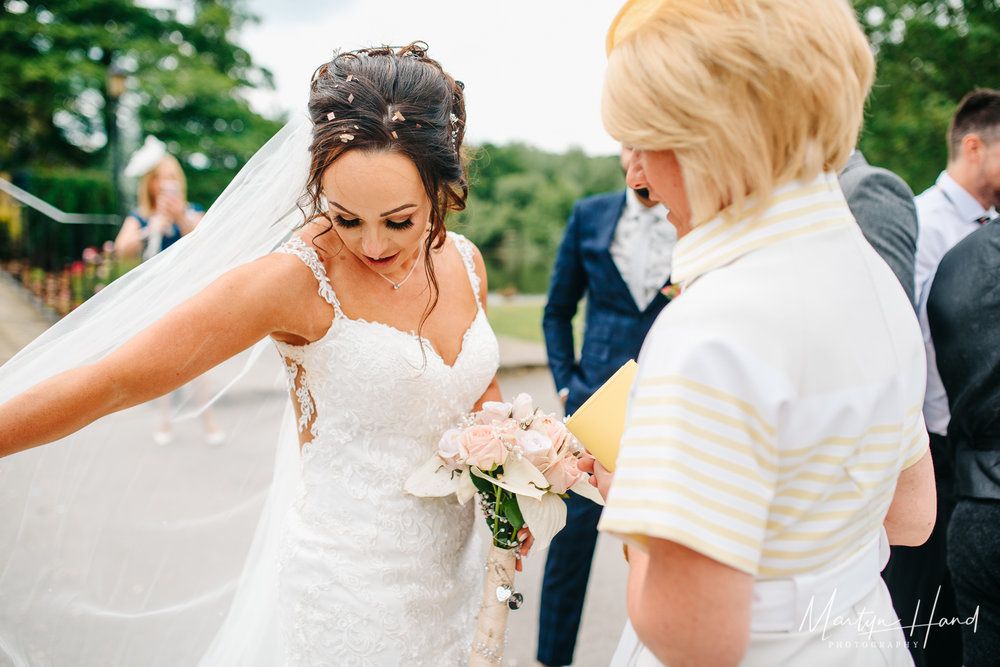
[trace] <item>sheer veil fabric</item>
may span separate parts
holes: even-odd
[[[170,447],[156,447],[151,440],[157,412],[148,404],[112,415],[59,442],[0,459],[0,665],[274,665],[280,649],[272,617],[277,576],[273,562],[280,521],[298,477],[297,439],[279,358],[270,341],[266,340],[206,374],[213,393],[181,404],[175,430],[200,434],[199,412],[209,403],[228,438],[220,448],[207,448],[199,437],[180,438]],[[0,402],[59,372],[100,359],[230,269],[273,251],[303,219],[297,206],[307,179],[312,125],[303,112],[287,124],[245,166],[191,234],[120,279],[50,329],[0,369]]]

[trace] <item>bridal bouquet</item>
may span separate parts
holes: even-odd
[[[576,464],[584,449],[560,419],[535,408],[531,396],[521,393],[511,403],[485,402],[481,411],[466,416],[462,424],[445,432],[440,439],[436,454],[410,476],[403,488],[413,495],[429,497],[455,494],[460,502],[465,503],[477,494],[492,537],[486,568],[487,578],[469,665],[499,663],[502,657],[507,612],[520,606],[523,597],[512,589],[518,546],[517,533],[526,525],[534,538],[533,550],[540,551],[546,548],[554,535],[565,525],[566,509],[562,499],[569,489],[603,504],[601,498]]]

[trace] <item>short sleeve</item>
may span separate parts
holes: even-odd
[[[914,408],[907,416],[903,440],[903,463],[901,469],[905,470],[918,462],[929,449],[929,437],[922,413],[919,408]]]
[[[614,481],[599,528],[643,546],[649,537],[668,539],[742,571],[757,574],[768,520],[768,513],[778,480],[777,425],[779,410],[793,391],[786,377],[722,336],[684,328],[657,326],[645,340],[632,392]]]

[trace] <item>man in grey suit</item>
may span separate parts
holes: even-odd
[[[917,230],[917,219],[912,190],[898,175],[886,169],[871,166],[860,151],[854,150],[839,177],[839,181],[850,208],[867,240],[895,273],[912,304],[916,305],[914,277]]]

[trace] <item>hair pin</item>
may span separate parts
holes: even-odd
[[[393,115],[391,119],[391,121],[404,121],[406,120],[404,116],[397,110],[395,110]]]
[[[420,123],[416,123],[416,128],[420,129],[422,127]]]
[[[396,139],[398,139],[398,136],[396,131],[392,131],[391,133],[393,138]]]
[[[329,121],[335,119],[335,113],[331,111],[327,115],[327,120]]]
[[[356,125],[353,126],[355,130],[359,130],[360,129],[358,125],[354,124]]]
[[[348,97],[348,103],[352,103],[354,98],[354,96],[352,92]]]
[[[356,137],[352,134],[346,134],[346,133],[340,135],[340,140],[341,138],[342,143],[347,143],[355,138]]]
[[[345,80],[347,82],[348,82],[352,81],[353,77],[353,74],[348,74]]]

